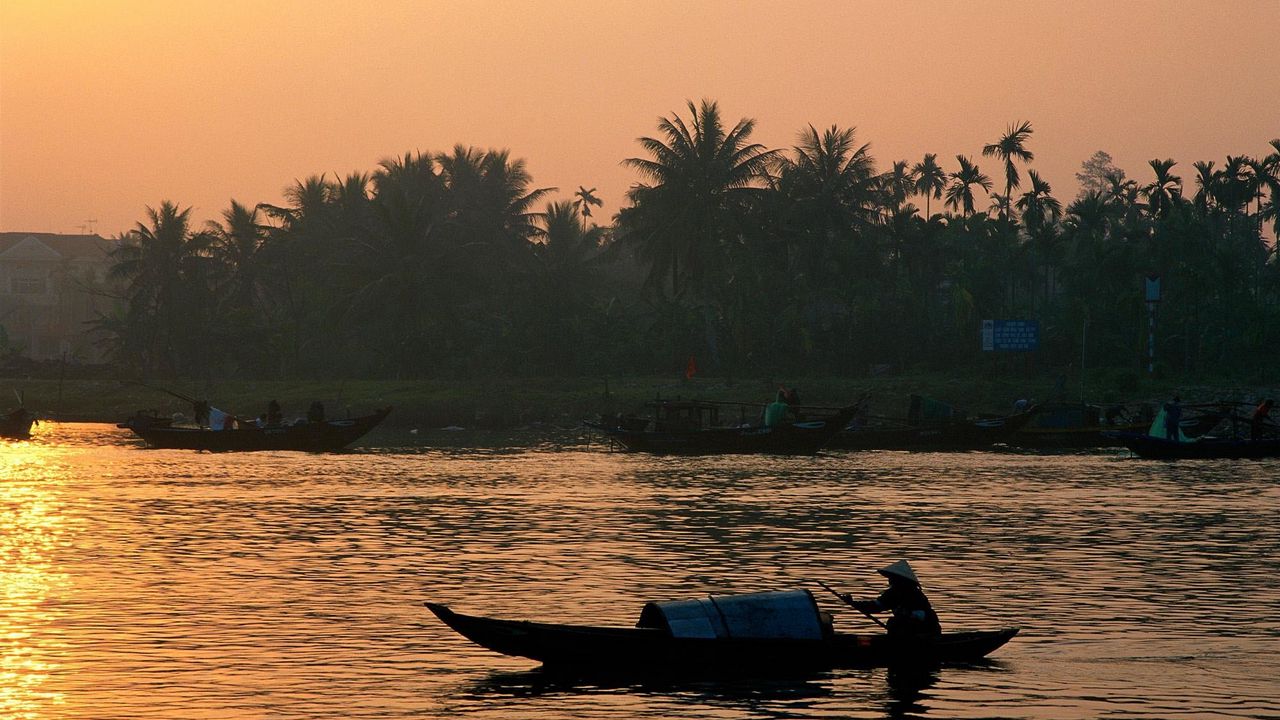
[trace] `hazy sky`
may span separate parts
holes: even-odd
[[[231,200],[279,203],[283,187],[310,174],[371,171],[382,158],[410,151],[442,151],[458,144],[505,148],[526,161],[537,186],[558,186],[564,198],[580,185],[598,187],[611,217],[635,175],[619,161],[640,154],[635,137],[656,133],[656,119],[703,97],[718,100],[728,121],[756,118],[756,140],[771,147],[789,146],[805,124],[855,126],[881,166],[935,151],[951,171],[956,153],[975,156],[1015,119],[1033,122],[1035,164],[1064,200],[1074,195],[1078,164],[1096,150],[1105,148],[1130,175],[1146,179],[1149,158],[1172,157],[1188,183],[1193,160],[1264,154],[1280,131],[1279,0],[1182,2],[1071,1],[971,2],[655,2],[427,2],[294,0],[3,0],[0,4],[0,231],[78,232],[91,218],[104,236],[128,229],[163,199],[194,207],[197,220],[215,219]],[[1000,176],[994,159],[980,163],[993,178]]]

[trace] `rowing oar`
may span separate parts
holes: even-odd
[[[859,607],[844,594],[840,593],[821,581],[816,581],[820,586],[839,598],[842,602],[858,611],[881,627],[887,629],[885,623]]]

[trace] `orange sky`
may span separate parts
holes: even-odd
[[[936,151],[951,170],[957,153],[976,155],[1014,120],[1031,120],[1036,166],[1064,200],[1075,194],[1074,172],[1093,151],[1105,148],[1132,177],[1147,178],[1147,159],[1172,156],[1188,182],[1193,160],[1268,152],[1267,140],[1280,136],[1280,82],[1276,77],[1280,5],[1276,0],[1205,2],[1006,2],[658,2],[482,2],[262,0],[5,0],[0,3],[0,231],[78,232],[89,218],[104,236],[128,229],[162,199],[194,206],[197,220],[215,219],[231,200],[279,203],[282,188],[309,173],[371,171],[383,157],[414,150],[444,151],[456,143],[507,148],[526,160],[538,186],[558,186],[566,198],[578,185],[597,186],[611,216],[635,175],[618,163],[640,152],[634,138],[655,132],[656,117],[684,109],[685,99],[716,98],[728,119],[756,118],[758,142],[788,147],[802,126],[855,125],[882,167]],[[994,160],[980,164],[993,177],[1000,175]]]

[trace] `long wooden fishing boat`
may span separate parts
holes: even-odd
[[[899,638],[883,633],[834,633],[827,615],[818,611],[810,592],[798,591],[715,597],[704,600],[646,604],[635,628],[571,625],[497,619],[461,614],[440,603],[424,603],[442,622],[472,642],[499,653],[532,659],[549,668],[568,668],[599,672],[788,672],[837,668],[935,664],[978,661],[1002,646],[1018,633],[1017,627],[990,631],[950,632],[934,638]]]
[[[700,419],[687,422],[671,422],[671,411],[663,415],[663,419],[650,423],[642,419],[622,418],[598,422],[587,421],[585,425],[599,432],[629,451],[678,455],[741,454],[815,455],[854,417],[858,405],[841,408],[824,417],[786,422],[772,427],[756,424],[722,427],[714,427],[715,421]],[[692,409],[699,418],[705,418],[704,410],[717,410],[723,404],[681,401],[670,405]]]
[[[835,435],[826,448],[837,450],[888,450],[955,451],[979,450],[1004,442],[1026,425],[1033,416],[1031,410],[1010,416],[966,419],[914,425],[904,422],[872,418],[865,424],[854,423]]]
[[[1176,441],[1143,433],[1113,433],[1113,438],[1138,456],[1147,459],[1174,460],[1185,459],[1255,459],[1280,457],[1280,438],[1274,437],[1256,440],[1242,438],[1206,436],[1190,442]]]
[[[0,437],[15,439],[26,439],[30,437],[31,429],[36,420],[36,416],[25,409],[21,407],[0,417]]]
[[[262,427],[248,425],[233,429],[214,430],[203,427],[178,426],[164,419],[136,416],[117,427],[130,429],[153,448],[202,450],[215,452],[240,451],[289,450],[320,452],[340,450],[360,438],[385,419],[392,409],[388,407],[377,410],[373,414],[347,419],[313,421]]]
[[[1042,449],[1079,449],[1123,446],[1118,436],[1125,434],[1139,434],[1147,432],[1156,416],[1156,409],[1149,404],[1127,404],[1104,406],[1082,403],[1046,403],[1037,409],[1027,423],[1011,435],[1007,444],[1025,448]],[[1210,431],[1231,414],[1231,403],[1205,403],[1184,406],[1185,415],[1180,422],[1183,433],[1188,437],[1197,437]]]

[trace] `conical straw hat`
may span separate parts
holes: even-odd
[[[878,573],[888,577],[896,576],[907,580],[918,585],[919,581],[912,569],[906,560],[900,560],[888,566],[877,571]]]

